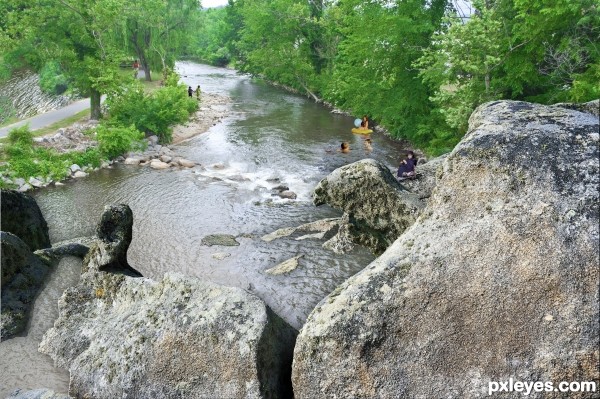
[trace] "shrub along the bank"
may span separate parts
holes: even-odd
[[[46,179],[61,180],[65,178],[69,173],[69,166],[73,164],[84,165],[88,165],[92,167],[96,167],[100,165],[102,156],[99,150],[95,148],[90,148],[83,152],[77,152],[59,153],[53,149],[34,146],[32,134],[27,126],[23,126],[10,131],[7,138],[7,142],[3,148],[3,154],[5,163],[0,169],[0,174],[12,179],[17,178],[22,178],[27,180],[30,177],[41,177]],[[5,182],[1,181],[0,185],[5,186]]]
[[[145,93],[139,82],[135,82],[118,95],[111,96],[107,101],[110,116],[97,127],[96,136],[98,147],[89,149],[84,152],[59,153],[52,149],[35,146],[32,133],[27,126],[11,130],[1,153],[3,162],[0,167],[0,176],[11,179],[37,177],[55,180],[61,180],[68,176],[70,164],[98,167],[103,159],[112,159],[130,151],[145,150],[144,134],[156,134],[162,143],[169,143],[172,139],[172,127],[176,124],[186,122],[191,114],[198,109],[198,100],[188,97],[186,86],[178,84],[179,77],[171,71],[165,78],[165,86],[149,94]],[[6,182],[0,178],[0,186],[7,186]]]
[[[121,126],[133,126],[138,130],[149,135],[157,135],[162,144],[172,142],[172,127],[177,124],[186,122],[191,114],[198,109],[198,100],[188,97],[186,86],[177,84],[177,79],[172,79],[171,76],[165,80],[167,85],[151,93],[145,93],[142,86],[137,82],[120,95],[111,97],[107,101],[111,124]]]

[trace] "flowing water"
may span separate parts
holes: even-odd
[[[300,328],[315,305],[339,284],[375,259],[368,250],[359,247],[347,255],[337,255],[321,247],[322,241],[285,238],[266,243],[260,237],[277,229],[341,215],[328,206],[315,207],[311,201],[311,192],[317,182],[337,167],[368,157],[378,159],[391,167],[396,166],[404,148],[401,144],[377,134],[373,134],[373,152],[368,152],[363,145],[363,137],[351,134],[354,118],[330,113],[327,109],[300,96],[294,95],[229,70],[186,62],[176,64],[184,82],[195,88],[199,83],[203,91],[228,95],[232,100],[230,116],[208,131],[174,147],[175,153],[204,165],[205,171],[177,170],[156,171],[146,167],[120,165],[110,169],[105,169],[63,186],[45,189],[34,194],[49,225],[52,242],[92,234],[105,204],[128,203],[134,214],[133,240],[128,253],[129,263],[146,277],[160,279],[165,272],[172,271],[231,286],[248,287],[294,327]],[[304,255],[298,268],[287,275],[271,276],[263,271],[300,253]],[[234,247],[202,246],[201,241],[204,236],[218,233],[235,235],[241,245]],[[299,196],[295,201],[272,197],[271,188],[283,183]],[[9,383],[19,387],[39,388],[39,380],[15,380]],[[345,154],[336,151],[342,141],[349,141],[352,152]],[[60,390],[64,375],[59,369],[56,373],[56,389]],[[212,256],[219,253],[230,254],[221,261]],[[39,373],[49,373],[48,367],[42,367]],[[64,267],[53,274],[65,273]],[[12,350],[18,352],[18,342]]]

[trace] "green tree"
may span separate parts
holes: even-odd
[[[11,38],[11,46],[17,50],[35,49],[26,56],[33,59],[27,63],[42,65],[48,60],[54,60],[60,63],[61,68],[80,91],[90,96],[91,108],[91,117],[97,119],[101,117],[100,99],[102,94],[118,89],[120,84],[117,71],[118,60],[122,53],[112,39],[113,33],[111,29],[121,21],[126,9],[126,0],[7,0],[11,7],[11,18],[6,30]],[[18,35],[9,33],[18,31],[20,27],[27,27]]]
[[[120,33],[121,39],[140,62],[142,68],[145,72],[145,80],[151,81],[150,69],[162,69],[173,66],[177,57],[183,53],[193,39],[194,31],[198,22],[199,5],[197,0],[146,0],[133,2],[128,5]]]

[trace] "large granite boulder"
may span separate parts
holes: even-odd
[[[316,206],[327,204],[348,214],[348,219],[352,222],[351,232],[355,241],[371,248],[376,252],[382,252],[407,228],[413,223],[424,204],[419,200],[418,195],[409,192],[402,187],[390,172],[388,168],[373,159],[365,159],[337,169],[320,182],[314,190],[313,201]]]
[[[42,287],[46,277],[52,265],[47,263],[32,253],[29,247],[16,235],[6,232],[0,231],[1,295],[0,340],[5,340],[24,331],[28,321],[31,308],[38,293]]]
[[[57,365],[70,371],[70,395],[77,397],[110,398],[286,398],[291,397],[291,366],[293,349],[297,332],[274,313],[255,295],[238,288],[226,287],[177,274],[166,274],[160,282],[142,278],[126,261],[126,253],[130,240],[131,210],[125,205],[107,207],[98,228],[99,243],[93,245],[84,261],[83,273],[79,285],[65,291],[59,302],[59,317],[53,328],[46,333],[40,345],[40,351],[51,356]]]
[[[0,192],[1,199],[0,212],[1,216],[0,227],[1,231],[9,232],[17,236],[27,244],[32,251],[43,248],[50,248],[50,242],[47,224],[36,202],[31,196],[12,190],[1,189]]]
[[[295,349],[292,380],[295,398],[488,398],[492,382],[581,381],[598,381],[599,304],[598,299],[599,265],[599,128],[597,116],[579,111],[519,102],[501,101],[481,105],[470,118],[470,130],[445,161],[441,176],[427,206],[418,219],[382,256],[336,289],[314,309],[300,333]],[[529,398],[564,398],[566,393],[530,391]],[[584,393],[570,392],[569,398],[599,397]]]

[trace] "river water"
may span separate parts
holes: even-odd
[[[339,216],[340,212],[326,206],[316,207],[311,202],[312,189],[320,180],[337,167],[368,157],[378,159],[393,168],[404,151],[403,145],[378,134],[373,134],[373,149],[370,153],[363,145],[363,137],[350,133],[354,118],[335,114],[303,97],[288,93],[234,71],[187,62],[177,63],[177,69],[185,83],[194,87],[200,83],[203,91],[227,95],[232,99],[230,116],[206,132],[174,147],[175,153],[204,165],[206,170],[196,173],[189,170],[173,170],[159,171],[144,167],[122,165],[100,171],[62,186],[44,189],[34,195],[48,223],[52,242],[92,234],[105,205],[115,203],[128,203],[134,214],[133,240],[128,253],[129,263],[146,277],[160,279],[165,272],[172,271],[231,286],[248,287],[294,327],[300,328],[315,305],[340,283],[366,266],[375,258],[368,250],[359,247],[347,255],[337,255],[321,247],[322,241],[285,238],[266,243],[260,237],[275,230],[325,218]],[[30,370],[28,374],[43,374],[44,378],[19,377],[17,372],[0,375],[0,397],[16,387],[29,388],[50,387],[66,393],[65,371],[50,368],[51,359],[36,353],[38,369]],[[201,241],[204,236],[219,233],[235,235],[241,245],[234,247],[202,246]],[[287,275],[271,276],[263,272],[281,262],[297,255],[303,255],[298,268]],[[18,363],[19,351],[31,351],[40,337],[34,334],[7,341],[27,339],[27,344],[11,344],[10,359]],[[55,302],[60,292],[44,296],[49,305],[38,306],[36,317],[52,321],[56,316]],[[282,200],[272,196],[271,188],[283,183],[298,195],[297,200]],[[72,271],[63,264],[52,277],[73,284]],[[22,369],[1,358],[7,353],[6,342],[0,348],[1,368]],[[336,151],[342,141],[349,141],[352,152],[345,154]],[[230,255],[221,260],[212,256],[221,253]],[[73,268],[80,268],[79,262],[66,262]]]

